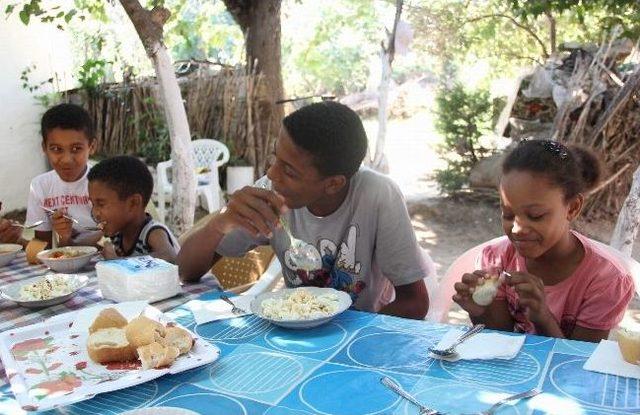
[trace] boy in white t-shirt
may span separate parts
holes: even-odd
[[[88,192],[88,159],[95,149],[95,133],[91,117],[82,107],[72,104],[59,104],[46,111],[41,120],[42,148],[53,170],[47,172],[35,177],[31,182],[27,210],[26,223],[30,224],[40,220],[45,222],[35,229],[35,238],[51,243],[53,230],[58,234],[58,246],[75,245],[94,245],[103,236],[101,231],[88,231],[84,228],[97,226],[91,215],[91,204]],[[74,219],[79,223],[74,223],[69,217]]]

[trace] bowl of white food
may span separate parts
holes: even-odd
[[[97,248],[92,246],[67,246],[69,247],[56,248],[43,251],[37,254],[37,258],[44,264],[52,270],[61,273],[70,273],[77,272],[88,264],[93,256],[97,255]]]
[[[349,308],[352,303],[351,297],[345,292],[336,290],[332,288],[306,287],[301,287],[265,293],[258,296],[251,302],[251,311],[256,315],[276,325],[287,328],[298,329],[312,328],[326,323]]]
[[[0,289],[0,296],[5,299],[15,302],[22,306],[30,308],[39,308],[46,307],[62,303],[68,300],[72,297],[81,289],[87,285],[88,281],[88,276],[84,275],[66,274],[48,274],[46,275],[12,283],[5,286]]]
[[[12,261],[23,248],[22,245],[16,244],[12,244],[4,243],[0,245],[0,267],[7,265]]]

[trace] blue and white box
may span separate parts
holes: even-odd
[[[139,256],[113,260],[101,261],[96,264],[96,269],[99,287],[104,298],[113,300],[118,302],[143,300],[151,303],[175,296],[181,292],[181,288],[177,266],[160,259],[149,256]]]

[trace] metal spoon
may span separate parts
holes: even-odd
[[[287,223],[281,215],[279,221],[283,229],[286,233],[290,241],[289,258],[298,268],[308,272],[322,268],[322,259],[320,254],[314,246],[293,236]],[[267,190],[271,190],[271,182],[265,180],[256,184],[258,188]]]
[[[100,226],[102,223],[97,226],[88,226],[80,225],[80,224],[77,219],[67,215],[63,215],[63,217],[70,220],[77,225],[83,229],[89,231],[102,231],[104,226]],[[51,214],[55,213],[55,211],[51,209],[41,206],[42,209]]]
[[[62,215],[62,216],[67,219],[71,220],[73,223],[78,224],[80,223],[74,218],[65,214]],[[45,206],[41,206],[42,209],[51,214],[57,213],[55,212],[57,211],[44,207]]]
[[[429,349],[430,352],[438,356],[444,357],[448,357],[453,355],[456,353],[455,348],[462,343],[468,339],[472,337],[481,331],[485,328],[485,324],[477,324],[464,333],[449,347],[445,349],[438,349],[431,347]]]
[[[20,227],[24,229],[31,229],[37,227],[45,222],[43,220],[39,220],[29,225],[17,223],[12,223],[11,226],[18,227]]]

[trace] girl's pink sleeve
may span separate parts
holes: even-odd
[[[603,270],[598,277],[594,278],[585,293],[583,299],[574,299],[582,302],[579,309],[576,321],[576,325],[589,329],[604,330],[609,330],[618,325],[623,318],[627,307],[634,294],[635,288],[631,275],[623,273],[614,266],[610,266]]]

